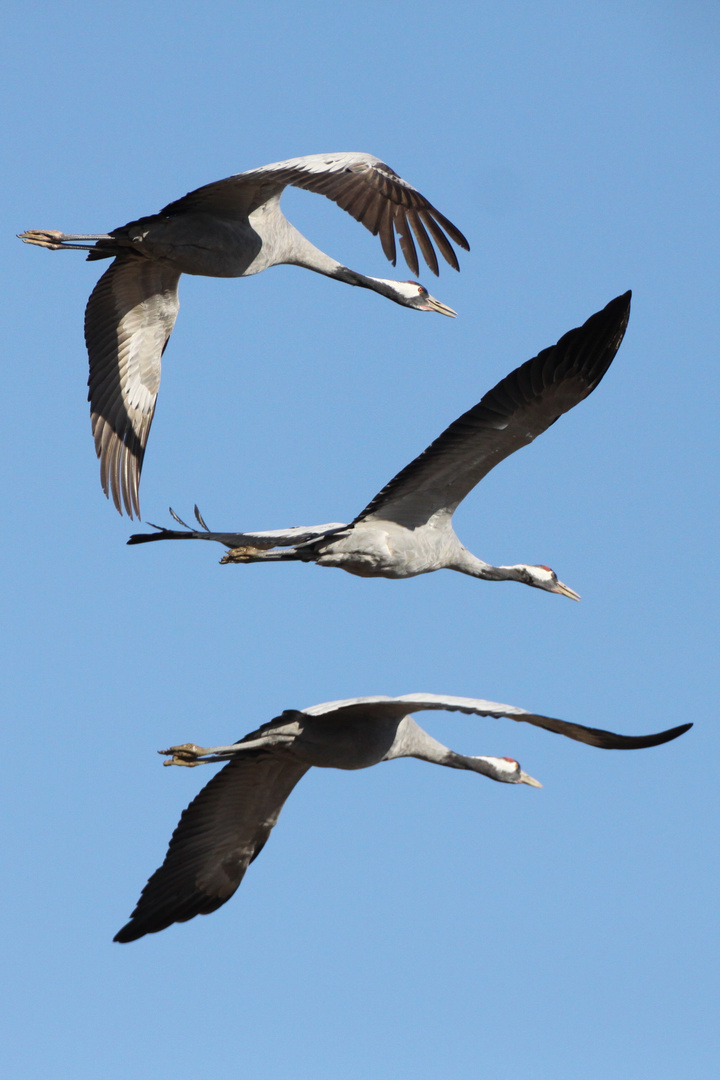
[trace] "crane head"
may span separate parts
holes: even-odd
[[[533,787],[542,788],[541,783],[523,771],[517,760],[509,757],[475,756],[461,758],[466,766],[487,776],[499,782],[513,784],[526,784]]]
[[[554,571],[546,565],[522,565],[518,566],[519,574],[518,580],[526,584],[568,597],[574,600],[578,601],[582,598],[573,590],[560,581]]]
[[[390,298],[402,305],[423,311],[433,311],[453,318],[458,315],[452,308],[430,295],[426,288],[417,282],[411,280],[402,282],[386,280],[385,284],[390,287],[389,292]]]

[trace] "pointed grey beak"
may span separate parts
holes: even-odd
[[[536,788],[542,788],[543,785],[538,781],[527,774],[521,770],[520,778],[520,782]]]
[[[419,310],[435,311],[446,316],[456,318],[457,314],[453,309],[428,294],[423,305]]]
[[[580,595],[560,581],[557,581],[556,585],[550,590],[548,590],[568,597],[576,601],[580,601],[581,599]]]

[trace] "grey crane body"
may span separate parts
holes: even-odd
[[[134,254],[162,264],[176,271],[178,279],[181,274],[230,278],[253,276],[272,266],[286,264],[304,266],[332,277],[333,268],[341,266],[312,245],[285,217],[280,208],[279,198],[275,197],[245,218],[239,220],[223,219],[214,214],[202,211],[171,215],[163,213],[143,218],[114,230],[109,240],[98,240],[88,256],[91,261]]]
[[[89,260],[114,259],[91,294],[86,310],[85,337],[90,361],[89,392],[95,448],[101,464],[101,484],[119,511],[139,516],[139,483],[144,454],[160,382],[161,360],[178,312],[177,286],[181,273],[229,278],[250,276],[278,264],[298,265],[351,285],[370,289],[405,307],[455,316],[455,311],[433,297],[418,282],[369,277],[348,268],[315,247],[284,216],[279,204],[282,192],[288,184],[326,195],[380,238],[385,255],[396,264],[396,237],[413,274],[419,271],[413,235],[431,272],[439,272],[435,245],[451,267],[460,268],[450,240],[466,250],[470,247],[462,233],[415,189],[378,158],[365,153],[315,154],[279,162],[210,183],[167,205],[159,214],[139,218],[106,234],[67,234],[52,230],[30,230],[20,235],[25,242],[54,250],[85,250]]]
[[[311,542],[291,550],[287,557],[304,561],[314,561],[320,566],[341,568],[356,576],[401,579],[445,569],[454,570],[474,577],[492,581],[513,580],[543,588],[579,599],[568,587],[558,582],[553,571],[546,567],[521,564],[505,566],[493,566],[474,556],[460,541],[447,521],[440,519],[410,528],[391,520],[374,519],[351,525],[346,534],[336,537],[332,534],[321,541]],[[232,551],[223,561],[261,561],[267,556],[234,556]]]
[[[477,405],[455,421],[418,457],[393,478],[352,522],[259,532],[227,533],[209,531],[196,507],[199,529],[159,529],[154,533],[132,535],[129,544],[168,539],[205,539],[219,542],[230,549],[221,562],[304,561],[341,569],[360,577],[406,578],[446,568],[491,581],[513,580],[578,600],[578,594],[562,583],[548,566],[522,563],[496,566],[477,558],[461,542],[452,528],[452,514],[465,496],[499,462],[534,439],[595,389],[610,365],[623,338],[629,316],[630,292],[611,301],[604,309],[501,380]],[[176,521],[186,524],[171,511]]]
[[[448,767],[472,771],[504,783],[541,787],[513,758],[463,755],[448,749],[423,730],[409,713],[437,709],[491,717],[505,717],[537,726],[593,746],[608,749],[637,749],[661,744],[676,738],[693,725],[687,724],[650,736],[625,736],[529,712],[517,707],[476,699],[420,693],[394,697],[379,696],[332,701],[301,710],[288,710],[231,745],[205,748],[188,743],[161,752],[171,758],[164,764],[193,765],[227,761],[185,810],[171,840],[165,861],[149,880],[128,923],[116,934],[115,941],[127,942],[217,909],[235,893],[249,864],[262,850],[292,789],[311,767],[357,770],[405,756]]]
[[[330,768],[351,771],[365,768],[399,757],[415,757],[438,764],[447,764],[454,754],[422,730],[410,716],[403,715],[399,720],[391,715],[373,712],[372,708],[360,706],[353,711],[352,707],[345,707],[340,724],[336,714],[314,716],[299,710],[286,710],[281,716],[250,733],[236,744],[211,749],[212,760],[217,761],[235,757],[244,752],[244,743],[251,749],[271,749],[274,756],[307,769],[311,767]]]

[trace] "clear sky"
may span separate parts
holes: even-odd
[[[484,1076],[538,1080],[706,1080],[718,1057],[717,682],[718,229],[720,14],[715,3],[686,2],[326,3],[29,3],[5,15],[0,73],[5,157],[2,243],[5,656],[3,969],[10,991],[0,1019],[8,1075],[26,1080],[190,1080],[218,1074],[264,1080],[436,1080]],[[460,314],[456,321],[408,311],[372,294],[285,266],[242,282],[185,277],[140,488],[144,519],[166,524],[168,504],[187,516],[197,501],[212,529],[261,529],[352,518],[383,484],[499,379],[629,287],[635,292],[628,335],[603,383],[586,402],[490,475],[456,514],[457,532],[472,551],[494,563],[547,563],[584,598],[581,604],[510,583],[490,585],[448,571],[394,583],[300,565],[218,567],[219,545],[124,546],[133,525],[103,499],[89,428],[82,321],[85,302],[103,266],[21,245],[13,235],[30,227],[101,233],[222,176],[291,156],[338,150],[366,150],[384,159],[464,231],[473,247],[454,271],[420,280]],[[423,726],[462,753],[509,755],[545,784],[541,792],[404,760],[354,774],[315,769],[302,781],[237,894],[221,911],[124,947],[111,942],[161,858],[180,813],[211,771],[163,769],[155,751],[174,742],[226,743],[286,709],[349,696],[416,691],[490,698],[590,725],[639,734],[694,720],[692,732],[657,750],[603,752],[506,721],[424,713]],[[408,278],[386,264],[378,241],[324,198],[289,191],[285,212],[319,247],[362,273]]]

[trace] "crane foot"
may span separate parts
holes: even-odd
[[[57,230],[29,230],[21,234],[18,234],[20,239],[27,243],[47,248],[55,251],[61,247],[64,234]]]
[[[265,549],[251,546],[241,546],[228,550],[220,560],[220,564],[237,563],[249,562],[252,558],[262,554]]]
[[[170,755],[171,759],[163,762],[164,766],[175,765],[190,767],[194,767],[200,764],[196,759],[206,753],[206,749],[190,743],[180,745],[171,747],[158,753],[164,756]]]

